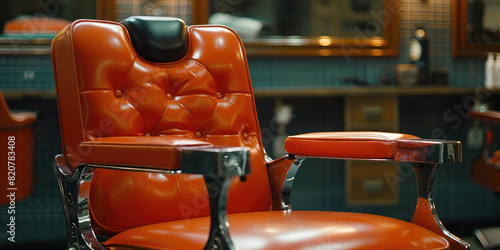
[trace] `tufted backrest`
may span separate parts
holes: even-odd
[[[192,139],[221,146],[242,146],[250,148],[252,173],[245,184],[236,179],[231,187],[228,202],[228,213],[270,210],[271,195],[254,101],[244,49],[238,36],[228,28],[220,26],[191,26],[186,28],[181,20],[164,18],[157,19],[140,18],[126,21],[122,24],[107,21],[79,20],[62,30],[53,41],[52,49],[63,144],[63,153],[71,169],[84,162],[88,152],[83,151],[79,144],[105,137],[128,136],[166,136]],[[158,222],[191,218],[209,215],[206,190],[201,176],[183,175],[166,175],[99,170],[95,173],[91,191],[91,210],[98,233],[109,235],[137,226]],[[137,34],[134,25],[140,27],[149,21],[154,22],[148,33],[173,31],[170,29],[158,29],[162,23],[177,22],[175,30],[179,36],[174,41],[184,40],[187,46],[160,46],[156,48],[161,52],[148,53],[148,47],[155,43],[138,45],[141,39],[149,40],[147,33]],[[156,34],[156,44],[164,42],[173,37]]]

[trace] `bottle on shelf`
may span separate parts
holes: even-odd
[[[485,67],[485,87],[489,89],[493,88],[495,83],[494,82],[494,71],[495,65],[494,54],[491,52],[489,52],[488,55],[488,59],[486,60]]]
[[[497,52],[496,55],[496,59],[494,63],[493,76],[493,80],[494,84],[493,84],[495,88],[500,88],[500,53]]]
[[[417,24],[415,32],[413,37],[410,42],[410,62],[417,65],[418,71],[418,81],[417,79],[418,84],[429,84],[429,39],[423,24]]]

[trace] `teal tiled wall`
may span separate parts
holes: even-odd
[[[460,59],[451,57],[451,0],[435,0],[424,2],[417,0],[402,0],[400,32],[400,56],[388,58],[358,57],[349,61],[342,57],[301,57],[249,58],[249,65],[254,89],[292,89],[331,88],[354,85],[343,81],[344,77],[356,76],[370,86],[380,86],[379,77],[387,74],[393,82],[395,64],[408,63],[408,43],[416,22],[424,22],[431,40],[431,69],[448,70],[450,86],[475,86],[483,84],[484,74],[484,59]],[[61,152],[56,100],[27,99],[23,100],[8,100],[10,108],[36,110],[40,113],[36,128],[36,165],[34,174],[35,188],[32,195],[19,203],[19,242],[56,241],[65,239],[61,204],[51,166],[54,156]],[[414,210],[416,189],[413,175],[406,177],[400,191],[400,202],[394,206],[348,206],[345,201],[345,172],[342,161],[309,160],[302,167],[296,180],[292,198],[295,209],[312,209],[377,213],[408,220]],[[435,198],[442,219],[448,222],[464,221],[497,217],[500,212],[500,203],[492,193],[470,182],[467,177],[471,161],[477,155],[477,151],[466,149],[464,163],[441,168],[437,178]],[[400,100],[401,111],[400,128],[404,132],[430,137],[433,128],[440,127],[449,132],[449,137],[459,140],[466,140],[466,131],[472,125],[467,121],[457,130],[450,129],[449,124],[443,123],[442,115],[445,110],[463,101],[463,97],[426,97],[418,96]],[[54,89],[50,57],[15,57],[1,56],[0,61],[0,91],[49,91]],[[286,130],[288,134],[318,131],[343,131],[343,97],[330,98],[284,99],[285,104],[292,104],[294,108],[294,118]],[[257,105],[262,129],[269,128],[273,114],[274,100],[265,98],[257,98]],[[118,2],[123,18],[131,10],[128,1],[124,0]],[[6,221],[6,209],[0,205],[0,222]],[[265,147],[272,154],[272,138],[267,139]],[[0,230],[0,249],[4,243],[3,230]],[[180,15],[189,19],[189,14]]]
[[[22,247],[25,244],[35,242],[57,242],[65,239],[65,228],[64,223],[63,210],[55,176],[52,166],[55,156],[61,153],[61,142],[58,119],[57,106],[55,99],[8,99],[7,102],[11,111],[35,111],[38,115],[34,127],[34,164],[32,178],[33,187],[32,192],[28,197],[15,203],[16,221],[16,246],[21,246],[20,249],[28,249],[30,246]],[[7,205],[0,205],[0,249],[9,249],[13,246],[8,245],[6,225],[9,217]],[[49,249],[42,246],[39,249]],[[0,90],[5,90],[0,86]],[[60,244],[58,246],[65,246]]]
[[[0,90],[5,91],[54,91],[54,82],[51,58],[47,56],[40,56],[36,57],[30,56],[0,56]]]

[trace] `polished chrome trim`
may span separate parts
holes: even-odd
[[[283,210],[291,210],[291,195],[293,183],[296,174],[302,163],[305,159],[306,158],[295,158],[295,160],[288,169],[285,179],[283,183],[281,197],[281,205]]]
[[[308,158],[323,159],[342,160],[350,160],[377,161],[384,161],[391,162],[395,160],[388,158],[364,158],[346,157],[338,157],[320,156],[310,155],[298,154],[293,155],[297,158]]]
[[[462,145],[460,141],[425,139],[401,139],[397,140],[398,146],[397,148],[398,152],[394,160],[395,161],[420,162],[425,163],[456,163],[462,161]]]
[[[265,149],[263,150],[264,152],[264,158],[266,163],[269,163],[273,161],[274,159],[271,158],[267,153]]]
[[[236,249],[231,239],[229,231],[229,224],[227,216],[227,197],[233,177],[231,176],[218,176],[208,175],[204,177],[208,192],[210,204],[210,225],[209,238],[204,248],[205,250],[222,249],[232,250]]]
[[[115,170],[129,171],[138,172],[160,173],[163,174],[180,174],[181,170],[162,169],[160,168],[142,167],[138,166],[134,167],[135,166],[117,165],[111,165],[91,164],[85,164],[88,166],[94,168],[99,168]]]
[[[227,217],[227,197],[233,177],[240,177],[241,181],[246,181],[245,175],[250,174],[250,158],[249,149],[245,147],[230,147],[210,148],[205,147],[201,148],[183,148],[181,151],[181,169],[182,173],[199,174],[203,175],[209,196],[211,216],[209,238],[204,248],[205,250],[218,249],[236,249],[230,237],[229,230],[229,223]]]
[[[200,174],[205,176],[209,175],[214,176],[244,176],[250,173],[249,149],[245,147],[233,147],[209,148],[203,147],[205,148],[185,148],[181,150],[181,169],[182,173]]]
[[[453,240],[465,246],[466,249],[470,249],[470,244],[461,239],[457,237],[447,230],[440,220],[436,210],[435,204],[433,201],[433,187],[437,170],[440,166],[440,164],[424,163],[414,163],[413,168],[415,173],[417,185],[417,196],[424,199],[428,200],[433,218],[436,223],[441,231],[448,237]]]
[[[89,202],[89,193],[81,192],[83,185],[90,185],[96,168],[108,169],[122,171],[132,171],[168,174],[174,174],[187,173],[204,175],[205,181],[209,195],[211,216],[210,236],[204,249],[235,249],[229,235],[226,205],[227,196],[234,175],[240,177],[244,181],[243,177],[250,173],[249,149],[244,147],[224,147],[220,148],[182,148],[181,153],[181,170],[162,169],[147,167],[137,167],[121,165],[111,165],[87,164],[79,166],[71,173],[63,161],[58,161],[58,158],[65,159],[60,155],[55,158],[54,167],[64,208],[68,245],[72,249],[104,249],[98,240],[92,228],[90,217]]]
[[[89,193],[83,193],[80,188],[87,183],[89,186],[93,178],[94,168],[88,166],[84,166],[80,178],[78,191],[77,204],[77,213],[78,225],[81,236],[86,244],[90,249],[105,249],[99,242],[92,228],[90,217],[89,202]]]
[[[63,157],[61,156],[56,156],[54,167],[63,205],[66,227],[68,247],[71,249],[97,249],[99,250],[104,248],[98,241],[92,229],[88,202],[88,194],[81,192],[80,187],[86,183],[90,183],[93,176],[93,168],[85,165],[78,166],[72,173],[67,173],[67,166],[58,164],[57,157]]]

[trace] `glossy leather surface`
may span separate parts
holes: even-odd
[[[271,168],[270,179],[265,161],[246,59],[242,43],[232,30],[219,26],[192,26],[188,28],[189,51],[179,61],[161,63],[146,61],[136,53],[124,25],[103,21],[76,21],[58,34],[53,42],[53,62],[63,142],[63,154],[69,171],[81,164],[120,164],[177,169],[178,163],[179,147],[233,146],[250,148],[251,173],[245,183],[233,180],[227,201],[231,236],[238,247],[270,248],[303,248],[336,246],[341,249],[357,248],[384,249],[448,249],[448,243],[438,235],[412,224],[389,218],[371,215],[330,212],[271,212],[271,180],[284,178],[282,170],[288,168],[289,159]],[[156,248],[201,249],[208,239],[209,213],[209,201],[204,181],[201,176],[183,174],[170,175],[97,169],[89,189],[92,225],[98,235],[113,237],[103,244],[110,248]],[[295,153],[311,152],[311,155],[353,157],[361,151],[377,157],[387,157],[395,154],[393,144],[399,139],[410,139],[418,137],[400,134],[366,133],[327,133],[289,137],[287,149]],[[272,188],[280,188],[273,181]]]
[[[448,237],[459,239],[447,231],[445,232],[439,228],[443,224],[439,225],[437,224],[433,217],[432,205],[430,204],[429,200],[418,197],[417,200],[417,204],[414,215],[411,222],[429,230],[436,233],[445,238],[450,238]],[[464,249],[464,246],[458,242],[453,240],[449,240],[450,245],[450,249]]]
[[[144,166],[168,169],[179,169],[179,161],[180,153],[179,149],[183,147],[210,147],[214,144],[186,136],[146,136],[142,137],[134,136],[117,136],[115,137],[103,137],[81,143],[79,149],[84,152],[89,152],[85,158],[87,162],[114,165]],[[121,157],[108,157],[117,152],[116,148],[120,148]],[[136,156],[141,154],[141,158]]]
[[[184,57],[188,51],[189,47],[187,28],[184,22],[176,18],[164,17],[153,17],[142,16],[138,17],[129,17],[121,22],[128,30],[130,38],[135,50],[139,56],[146,60],[154,62],[174,62]]]
[[[0,170],[0,176],[3,183],[8,184],[9,177],[15,177],[14,186],[6,186],[0,190],[0,205],[9,203],[11,198],[6,195],[10,195],[11,190],[7,190],[8,187],[17,188],[17,190],[13,190],[15,192],[15,200],[21,200],[30,194],[32,190],[33,172],[33,145],[32,126],[36,119],[36,114],[32,112],[25,112],[11,113],[1,92],[0,93],[0,139],[4,144],[0,156],[0,160],[4,166]],[[15,167],[14,171],[9,174],[9,167],[8,162],[16,165],[9,165]],[[8,149],[10,141],[14,142],[12,150]],[[11,156],[15,157],[15,161],[7,161]],[[9,140],[9,137],[15,137],[15,140]],[[14,172],[15,176],[12,175]]]
[[[293,136],[289,136],[285,142],[285,148],[286,152],[298,155],[319,156],[328,157],[351,158],[378,159],[392,159],[396,158],[398,143],[396,142],[400,139],[419,139],[418,137],[411,135],[396,133],[366,132],[320,132],[316,133],[311,133]]]
[[[53,41],[53,57],[64,150],[64,154],[69,165],[73,169],[80,163],[132,164],[160,166],[168,169],[178,164],[175,151],[171,146],[188,143],[192,146],[231,146],[246,147],[250,149],[252,173],[246,182],[235,181],[229,192],[228,212],[263,211],[271,208],[271,195],[251,86],[245,55],[239,38],[229,29],[216,26],[189,26],[189,51],[185,57],[174,63],[154,63],[141,59],[135,52],[124,25],[103,21],[77,21],[60,33]],[[101,169],[96,172],[91,191],[91,208],[98,233],[108,235],[138,226],[158,222],[207,216],[209,207],[206,203],[199,204],[199,200],[207,196],[202,176],[176,176],[128,172],[122,173]]]
[[[230,234],[237,249],[362,249],[449,249],[449,243],[444,239],[425,229],[407,222],[375,215],[339,212],[317,212],[297,211],[287,212],[276,211],[272,212],[260,212],[229,215]],[[202,249],[208,237],[209,217],[158,224],[133,229],[118,235],[108,240],[104,246],[120,249],[120,247],[154,249]]]

